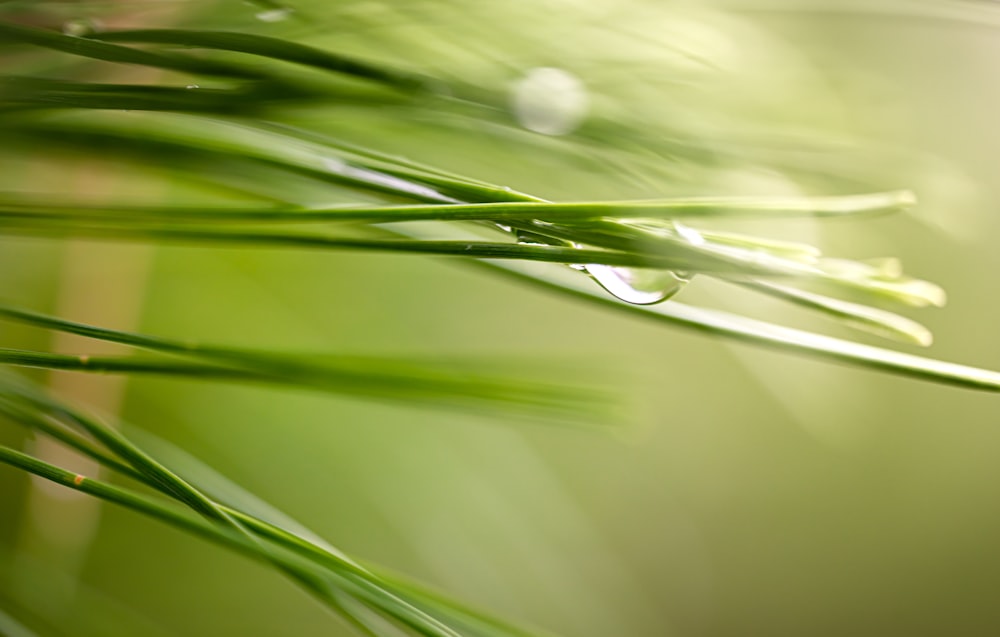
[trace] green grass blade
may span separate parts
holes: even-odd
[[[191,534],[216,543],[253,559],[278,567],[307,588],[335,610],[342,611],[342,607],[331,592],[331,572],[320,568],[311,562],[288,552],[262,543],[235,530],[215,525],[145,495],[65,470],[4,446],[0,446],[0,463],[6,464],[70,488],[135,511]],[[428,637],[461,637],[456,633],[414,608],[408,615],[397,610],[398,618]],[[349,586],[351,582],[341,582]]]
[[[354,621],[362,621],[357,617],[350,616],[350,611],[327,591],[323,580],[292,566],[282,559],[285,554],[302,556],[310,563],[335,575],[340,586],[347,585],[346,592],[414,629],[420,634],[450,637],[458,634],[436,618],[405,599],[388,583],[333,548],[320,546],[313,541],[210,499],[199,491],[199,495],[238,524],[234,527],[227,525],[224,519],[214,521],[239,535],[254,534],[256,550],[251,553],[275,565],[319,595],[336,610],[346,614]],[[99,450],[82,438],[55,425],[42,415],[9,397],[28,397],[31,405],[58,408],[63,416],[69,416],[77,423],[82,416],[26,388],[20,390],[0,395],[0,412],[30,427],[39,428],[104,465],[146,484],[170,497],[187,504],[186,499],[167,483],[138,468],[122,463]],[[25,456],[12,464],[30,472]],[[284,552],[275,554],[261,540],[272,542]],[[74,486],[81,486],[84,482],[83,476],[73,476]],[[212,471],[206,467],[199,466],[200,479]],[[236,547],[248,552],[245,542]],[[132,453],[143,454],[134,445]],[[453,619],[442,613],[448,623]],[[101,427],[95,420],[94,426]]]
[[[69,225],[20,219],[16,222],[0,221],[0,234],[46,237],[85,237],[105,239],[136,240],[189,244],[261,246],[284,248],[365,251],[488,259],[514,259],[558,263],[592,263],[616,266],[649,267],[653,268],[767,274],[775,272],[773,268],[764,270],[749,266],[737,267],[710,255],[703,258],[696,254],[689,258],[648,252],[644,253],[525,244],[476,241],[373,239],[334,236],[326,234],[274,230],[224,229],[131,223],[116,225]]]
[[[91,372],[145,373],[218,380],[266,382],[380,399],[406,400],[426,405],[500,409],[554,418],[559,422],[585,424],[617,421],[618,402],[613,394],[589,388],[552,383],[534,382],[475,372],[466,366],[459,368],[422,361],[380,357],[296,355],[190,343],[80,324],[0,304],[0,318],[35,326],[188,358],[196,361],[152,360],[133,357],[92,357],[9,350],[0,350],[0,363]]]
[[[165,44],[243,53],[304,65],[335,73],[342,74],[391,86],[395,88],[410,91],[427,87],[429,80],[417,75],[356,59],[283,39],[240,32],[178,29],[142,29],[130,30],[103,31],[90,34],[89,38],[106,42],[119,42],[153,44]]]
[[[846,325],[881,336],[925,347],[930,346],[933,341],[932,333],[920,324],[894,313],[825,296],[766,281],[757,280],[735,281],[743,286],[790,302],[809,309],[818,310]]]
[[[262,77],[259,73],[247,68],[187,56],[164,54],[127,47],[115,44],[66,35],[51,31],[4,22],[0,22],[0,44],[19,44],[35,46],[70,54],[109,62],[144,66],[198,74],[247,79],[254,79]]]
[[[284,102],[316,96],[317,93],[287,84],[254,84],[232,88],[206,88],[193,85],[186,87],[128,84],[105,84],[89,82],[75,82],[32,77],[7,76],[0,79],[0,110],[10,112],[33,109],[89,109],[108,110],[194,112],[242,115],[261,110],[275,101]]]
[[[1000,372],[951,363],[866,345],[755,320],[720,311],[690,306],[674,301],[657,305],[634,305],[621,302],[595,288],[585,279],[562,269],[524,261],[512,262],[468,261],[469,265],[514,278],[523,282],[620,312],[713,336],[817,358],[942,384],[1000,393]],[[406,236],[418,238],[423,235],[413,228],[406,228]]]
[[[911,199],[906,191],[857,196],[789,199],[750,198],[687,199],[647,201],[590,202],[505,202],[470,204],[440,204],[397,206],[355,206],[345,205],[328,208],[275,207],[250,209],[230,207],[225,208],[116,206],[70,206],[18,201],[0,201],[0,214],[13,219],[49,219],[63,221],[181,220],[186,221],[304,223],[351,221],[382,223],[435,220],[440,221],[489,221],[493,222],[545,220],[550,221],[567,221],[622,217],[671,218],[690,216],[772,216],[808,215],[815,216],[889,213],[906,206]],[[748,243],[744,236],[705,233],[714,240],[758,249],[764,239]],[[790,250],[793,244],[772,242],[774,249]]]

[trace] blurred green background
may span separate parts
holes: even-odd
[[[441,260],[380,255],[186,247],[3,238],[0,244],[0,295],[21,305],[81,321],[197,341],[291,350],[494,358],[509,369],[572,369],[572,377],[624,391],[631,408],[618,437],[496,415],[371,402],[296,391],[172,380],[33,374],[61,395],[173,442],[350,553],[396,569],[512,620],[572,636],[996,635],[1000,630],[1000,462],[1000,403],[995,397],[754,349],[621,316]],[[567,139],[539,136],[503,122],[435,121],[432,112],[303,108],[284,117],[422,161],[552,198],[625,198],[679,194],[779,194],[909,187],[922,199],[908,215],[857,222],[768,224],[767,231],[816,242],[827,252],[855,257],[894,255],[949,292],[949,307],[918,316],[936,333],[930,356],[986,367],[1000,367],[1000,304],[996,300],[1000,146],[1000,7],[943,0],[902,4],[736,3],[725,6],[661,3],[301,3],[281,21],[260,20],[261,6],[164,4],[137,19],[252,30],[428,70],[484,92],[505,86],[532,67],[568,68],[590,89],[595,122],[624,123],[641,134],[614,144],[615,126],[585,128]],[[71,496],[0,468],[0,597],[43,634],[92,635],[349,634],[278,573],[131,513]],[[0,156],[4,188],[42,189],[112,199],[122,193],[181,200],[195,196],[181,185],[105,159],[49,164],[41,148],[35,156]],[[852,338],[850,332],[698,278],[677,298]],[[3,323],[3,346],[93,352],[96,347]],[[87,5],[66,8],[106,20],[155,4]],[[0,422],[0,443],[32,446],[23,429]],[[686,154],[671,146],[678,130],[708,148]],[[801,155],[786,151],[805,140],[822,150]]]

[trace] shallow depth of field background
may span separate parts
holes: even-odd
[[[176,443],[351,554],[400,570],[507,618],[569,636],[996,635],[1000,630],[1000,398],[725,343],[610,313],[441,260],[377,255],[1,239],[0,296],[25,306],[92,323],[206,342],[295,350],[495,358],[504,369],[616,386],[629,397],[619,437],[492,414],[383,404],[305,392],[182,381],[32,374],[69,398]],[[528,8],[506,11],[453,3],[400,3],[389,39],[433,38],[413,64],[435,59],[469,77],[490,68],[494,85],[532,66],[567,66],[610,97],[594,107],[650,121],[650,135],[660,134],[656,117],[681,118],[724,140],[739,128],[779,147],[792,131],[817,127],[847,150],[830,156],[831,172],[883,188],[912,187],[923,203],[907,215],[856,222],[769,224],[766,231],[815,242],[829,252],[856,257],[898,255],[914,275],[940,283],[949,293],[949,307],[913,315],[936,332],[930,356],[986,367],[1000,368],[1000,303],[996,300],[1000,226],[1000,7],[943,0],[910,5],[917,14],[808,3],[714,9],[697,6],[606,18],[607,44],[574,33],[575,18],[604,4],[565,3],[530,20]],[[332,635],[347,630],[277,573],[110,505],[94,508],[6,467],[0,470],[0,596],[72,635]],[[429,130],[402,120],[391,127],[364,113],[336,113],[325,127],[384,149],[552,198],[624,198],[675,194],[789,194],[797,182],[772,167],[683,165],[635,179],[589,158],[575,162],[475,127]],[[63,169],[2,157],[3,182],[107,196],[142,187],[98,160]],[[697,279],[676,300],[709,305],[851,338],[845,329]],[[2,324],[2,346],[97,352],[98,348]],[[661,49],[671,42],[737,71],[710,85]],[[230,26],[287,37],[303,26],[254,20],[261,8],[228,2]],[[342,36],[343,26],[325,38],[307,29],[309,43],[364,52],[372,41]],[[513,34],[511,60],[482,61],[522,25],[536,49],[524,49]],[[29,444],[22,429],[0,422],[0,442],[19,448]],[[178,186],[149,177],[165,198],[185,196]],[[313,126],[325,113],[298,114]],[[226,26],[219,7],[210,26]],[[314,13],[335,12],[318,1]]]

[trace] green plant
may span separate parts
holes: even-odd
[[[389,62],[372,43],[372,59],[249,32],[171,28],[98,30],[73,21],[63,32],[27,24],[18,3],[1,4],[0,43],[13,54],[0,79],[0,138],[9,163],[41,161],[53,171],[65,162],[91,159],[95,149],[141,166],[126,168],[140,178],[164,176],[185,182],[167,203],[128,194],[105,201],[78,201],[72,192],[17,193],[8,188],[0,197],[0,233],[57,240],[69,237],[195,245],[342,250],[439,255],[601,306],[701,332],[931,381],[990,391],[1000,390],[1000,374],[851,342],[670,301],[693,277],[712,277],[819,312],[844,324],[911,344],[930,345],[930,331],[884,308],[943,306],[945,293],[935,285],[905,275],[896,259],[857,261],[826,257],[810,245],[737,233],[710,226],[736,218],[862,218],[896,212],[916,204],[908,190],[831,196],[664,197],[656,199],[559,202],[378,150],[383,125],[404,117],[415,136],[442,126],[495,128],[528,151],[571,161],[594,154],[617,170],[638,172],[671,151],[710,171],[719,160],[696,134],[681,140],[663,134],[644,141],[641,126],[600,112],[566,140],[524,133],[505,107],[506,95],[494,77],[478,83]],[[96,497],[125,506],[254,558],[282,572],[364,634],[391,634],[398,626],[422,635],[533,635],[376,568],[363,565],[304,533],[287,519],[276,521],[212,492],[221,479],[204,465],[185,478],[106,424],[10,375],[0,383],[0,410],[8,420],[41,431],[145,488],[137,491],[65,470],[7,447],[0,448],[0,461]],[[602,426],[618,420],[614,393],[552,382],[545,384],[419,357],[316,356],[190,343],[81,324],[3,304],[0,319],[149,351],[128,356],[70,355],[19,349],[0,349],[0,362],[13,366],[119,374],[154,374],[200,380],[271,384],[398,401],[511,412],[541,420]],[[308,120],[327,111],[349,114],[355,127],[341,138]],[[105,64],[139,67],[141,81],[107,81]],[[574,126],[572,110],[542,114],[536,128]],[[287,9],[278,6],[261,9],[269,20]]]

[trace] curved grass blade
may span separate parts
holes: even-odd
[[[0,43],[32,45],[83,57],[116,63],[138,65],[184,72],[193,74],[208,75],[244,79],[259,79],[263,76],[255,70],[230,64],[211,61],[187,56],[164,54],[127,47],[115,44],[66,35],[52,31],[13,24],[8,22],[0,22]]]
[[[524,261],[510,262],[478,261],[471,260],[464,263],[620,312],[714,336],[788,352],[942,384],[992,392],[1000,392],[1000,372],[951,363],[870,346],[751,319],[716,310],[695,307],[676,302],[642,306],[623,303],[601,292],[575,273]],[[419,238],[424,234],[415,228],[393,228],[394,234]]]
[[[556,422],[597,425],[617,421],[620,404],[613,393],[589,388],[508,378],[414,360],[351,356],[318,357],[221,347],[183,342],[80,324],[0,304],[0,317],[39,327],[150,350],[163,354],[194,358],[196,362],[146,359],[139,357],[90,357],[0,349],[0,363],[91,372],[142,373],[216,380],[269,383],[381,399],[404,400],[435,407],[439,406],[503,409],[552,419]]]
[[[542,245],[473,241],[378,239],[342,237],[311,233],[245,229],[224,230],[200,227],[157,226],[137,224],[105,225],[65,225],[58,223],[39,223],[21,218],[16,222],[0,220],[0,234],[52,237],[89,237],[102,239],[145,240],[194,244],[225,245],[241,245],[338,250],[372,251],[488,259],[519,259],[552,263],[592,263],[614,266],[726,272],[745,274],[774,274],[774,270],[742,265],[737,266],[705,256],[678,257],[653,253],[625,252]]]
[[[687,307],[677,303],[645,308],[623,305],[590,288],[588,280],[567,278],[566,273],[534,267],[522,263],[488,266],[514,271],[547,287],[560,289],[616,307],[623,311],[636,312],[668,322],[745,341],[814,355],[940,382],[994,390],[998,383],[996,373],[901,354],[750,320],[723,313]],[[310,171],[317,176],[324,175],[322,145],[293,146],[295,153],[288,153],[277,142],[281,135],[265,136],[253,138],[263,144],[255,149],[249,148],[233,137],[227,138],[232,144],[226,148],[245,157],[270,162],[293,169]],[[383,181],[379,184],[387,192],[406,198],[455,203],[432,190],[401,186]],[[462,184],[472,199],[486,194],[485,190],[475,184]],[[121,131],[106,127],[93,130],[100,135],[121,135]],[[190,138],[197,147],[205,146],[195,140],[192,130]],[[554,275],[559,282],[554,285],[548,280]],[[740,263],[746,275],[746,259]],[[513,200],[525,200],[519,195],[512,195]]]
[[[737,284],[793,303],[809,309],[817,310],[851,327],[885,337],[925,347],[932,345],[933,337],[928,329],[916,322],[896,314],[875,308],[833,298],[762,280],[732,280]]]
[[[430,80],[417,75],[356,59],[313,47],[282,39],[246,33],[223,31],[172,29],[138,29],[128,30],[102,31],[87,35],[91,39],[107,42],[121,42],[151,44],[163,44],[244,53],[308,66],[327,71],[385,84],[401,90],[412,91],[428,87]]]
[[[344,612],[343,606],[333,595],[331,586],[338,585],[349,590],[358,588],[357,583],[340,577],[335,573],[297,555],[274,546],[261,543],[258,539],[229,528],[213,524],[139,493],[70,472],[4,446],[0,446],[0,462],[20,469],[70,488],[119,505],[158,520],[179,529],[236,551],[252,559],[276,566],[307,587],[323,601],[339,612]],[[386,599],[371,599],[374,595],[367,591],[357,591],[358,596],[370,603],[378,603],[396,619],[416,630],[419,634],[431,637],[461,637],[458,633],[397,599],[391,606]]]
[[[76,82],[33,77],[7,76],[0,78],[0,108],[8,113],[30,109],[76,109],[185,112],[242,115],[258,111],[276,101],[285,102],[323,95],[322,94],[285,83],[251,83],[234,88],[174,87],[170,86]]]
[[[550,221],[565,221],[636,217],[668,219],[696,216],[718,217],[739,216],[765,217],[866,215],[890,213],[908,206],[915,198],[907,191],[837,197],[767,198],[704,198],[606,202],[504,202],[469,204],[443,204],[382,206],[372,205],[357,206],[345,205],[328,208],[275,207],[252,209],[228,207],[223,208],[116,206],[68,206],[0,200],[0,215],[15,218],[73,221],[182,220],[186,222],[245,222],[312,223],[344,221],[383,223],[410,221],[488,221],[492,222],[545,220]],[[765,240],[750,241],[740,235],[709,233],[713,240],[759,249]],[[790,250],[793,244],[772,242],[775,250]],[[796,244],[797,253],[803,249]]]
[[[530,226],[532,231],[542,235],[625,252],[666,253],[693,258],[698,257],[728,265],[728,271],[784,278],[799,283],[807,283],[874,301],[890,301],[916,307],[943,306],[946,298],[944,290],[932,283],[899,275],[887,278],[874,267],[861,263],[837,259],[829,260],[806,253],[792,253],[768,240],[757,242],[749,235],[724,234],[719,242],[711,233],[705,234],[676,222],[652,220],[618,220],[606,218],[576,224],[536,222]],[[722,278],[726,278],[727,267],[716,265],[715,273]],[[845,272],[844,263],[852,265],[855,272]],[[868,270],[870,274],[858,275],[857,269]],[[830,268],[831,261],[837,265]]]
[[[415,585],[404,586],[383,578],[330,546],[278,512],[284,523],[300,527],[300,532],[290,531],[234,508],[213,501],[215,506],[256,536],[335,574],[341,586],[347,584],[348,602],[352,596],[427,635],[457,635],[448,625],[459,627],[469,623],[468,615],[477,618],[477,622],[495,627],[491,632],[461,631],[464,635],[508,635],[519,637],[530,637],[529,633],[510,627],[504,632],[497,632],[504,624],[442,597],[435,606],[411,599]],[[37,428],[106,466],[147,485],[172,498],[180,499],[176,493],[145,473],[106,454],[78,435],[11,399],[9,395],[0,397],[0,412],[30,427]],[[197,483],[222,484],[225,491],[260,508],[260,501],[184,452],[183,462],[189,471],[197,474]],[[344,604],[342,599],[327,600],[351,620],[363,624],[363,618],[354,615]],[[21,395],[37,398],[36,402],[57,404],[23,387]],[[163,452],[165,444],[172,458],[179,462],[177,453],[183,453],[160,440],[159,451]],[[265,544],[260,547],[267,552],[264,558],[284,569],[287,565],[273,559]],[[74,476],[74,484],[83,484],[83,476]],[[290,572],[292,576],[300,577],[301,573]],[[64,416],[73,412],[64,408]]]

